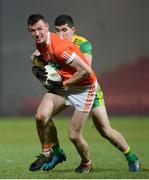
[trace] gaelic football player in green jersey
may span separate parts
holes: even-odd
[[[108,140],[117,148],[124,154],[128,162],[129,170],[130,172],[135,171],[139,171],[139,161],[137,157],[134,152],[131,151],[130,147],[123,136],[122,137],[121,133],[111,127],[109,121],[104,101],[103,93],[98,83],[98,87],[96,93],[96,98],[95,98],[92,110],[92,118],[95,126],[99,133]],[[75,28],[73,20],[70,15],[60,15],[55,19],[55,23],[56,33],[70,40],[79,47],[90,64],[92,63],[92,46],[90,42],[85,38],[81,36],[74,34],[75,32]]]

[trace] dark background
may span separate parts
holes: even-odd
[[[30,55],[34,50],[34,43],[27,30],[27,20],[29,15],[33,13],[41,13],[46,17],[50,25],[50,30],[54,32],[54,26],[53,26],[55,17],[61,14],[68,14],[73,17],[77,30],[77,34],[87,37],[92,42],[93,48],[93,67],[99,78],[102,73],[116,69],[122,64],[132,64],[139,58],[143,56],[148,57],[149,53],[149,0],[0,0],[0,69],[0,115],[22,115],[24,106],[28,106],[24,103],[28,99],[33,100],[33,107],[36,99],[39,100],[45,91],[38,81],[32,76],[31,69]]]

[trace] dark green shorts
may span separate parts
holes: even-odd
[[[93,108],[94,108],[105,104],[104,100],[103,93],[99,86],[98,86],[96,90],[96,95],[94,101],[92,109]]]

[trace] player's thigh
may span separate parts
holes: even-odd
[[[75,110],[69,125],[69,137],[74,137],[74,138],[80,135],[84,126],[84,124],[87,119],[89,113],[82,112],[77,110]]]
[[[91,114],[93,121],[95,125],[98,129],[101,128],[111,127],[110,126],[110,125],[106,109],[105,105],[100,105],[102,106],[99,106],[95,108],[93,108]]]
[[[42,113],[40,114],[45,114],[46,117],[47,115],[50,119],[54,113],[65,106],[65,98],[61,96],[56,95],[51,93],[46,93],[43,98],[38,108],[37,112],[38,114]]]

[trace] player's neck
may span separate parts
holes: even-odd
[[[50,33],[48,30],[47,35],[47,39],[46,44],[49,45],[50,43],[50,38],[51,40]]]

